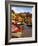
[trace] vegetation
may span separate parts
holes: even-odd
[[[18,23],[20,22],[20,24],[26,23],[28,25],[32,25],[32,14],[30,13],[24,13],[26,12],[22,13],[15,13],[13,10],[11,13],[11,20],[13,20]]]

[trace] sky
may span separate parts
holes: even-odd
[[[13,10],[17,13],[23,12],[27,12],[32,13],[32,7],[11,7],[11,10]]]

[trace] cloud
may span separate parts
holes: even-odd
[[[11,7],[11,10],[13,10],[17,13],[24,12],[28,12],[32,13],[32,7]]]

